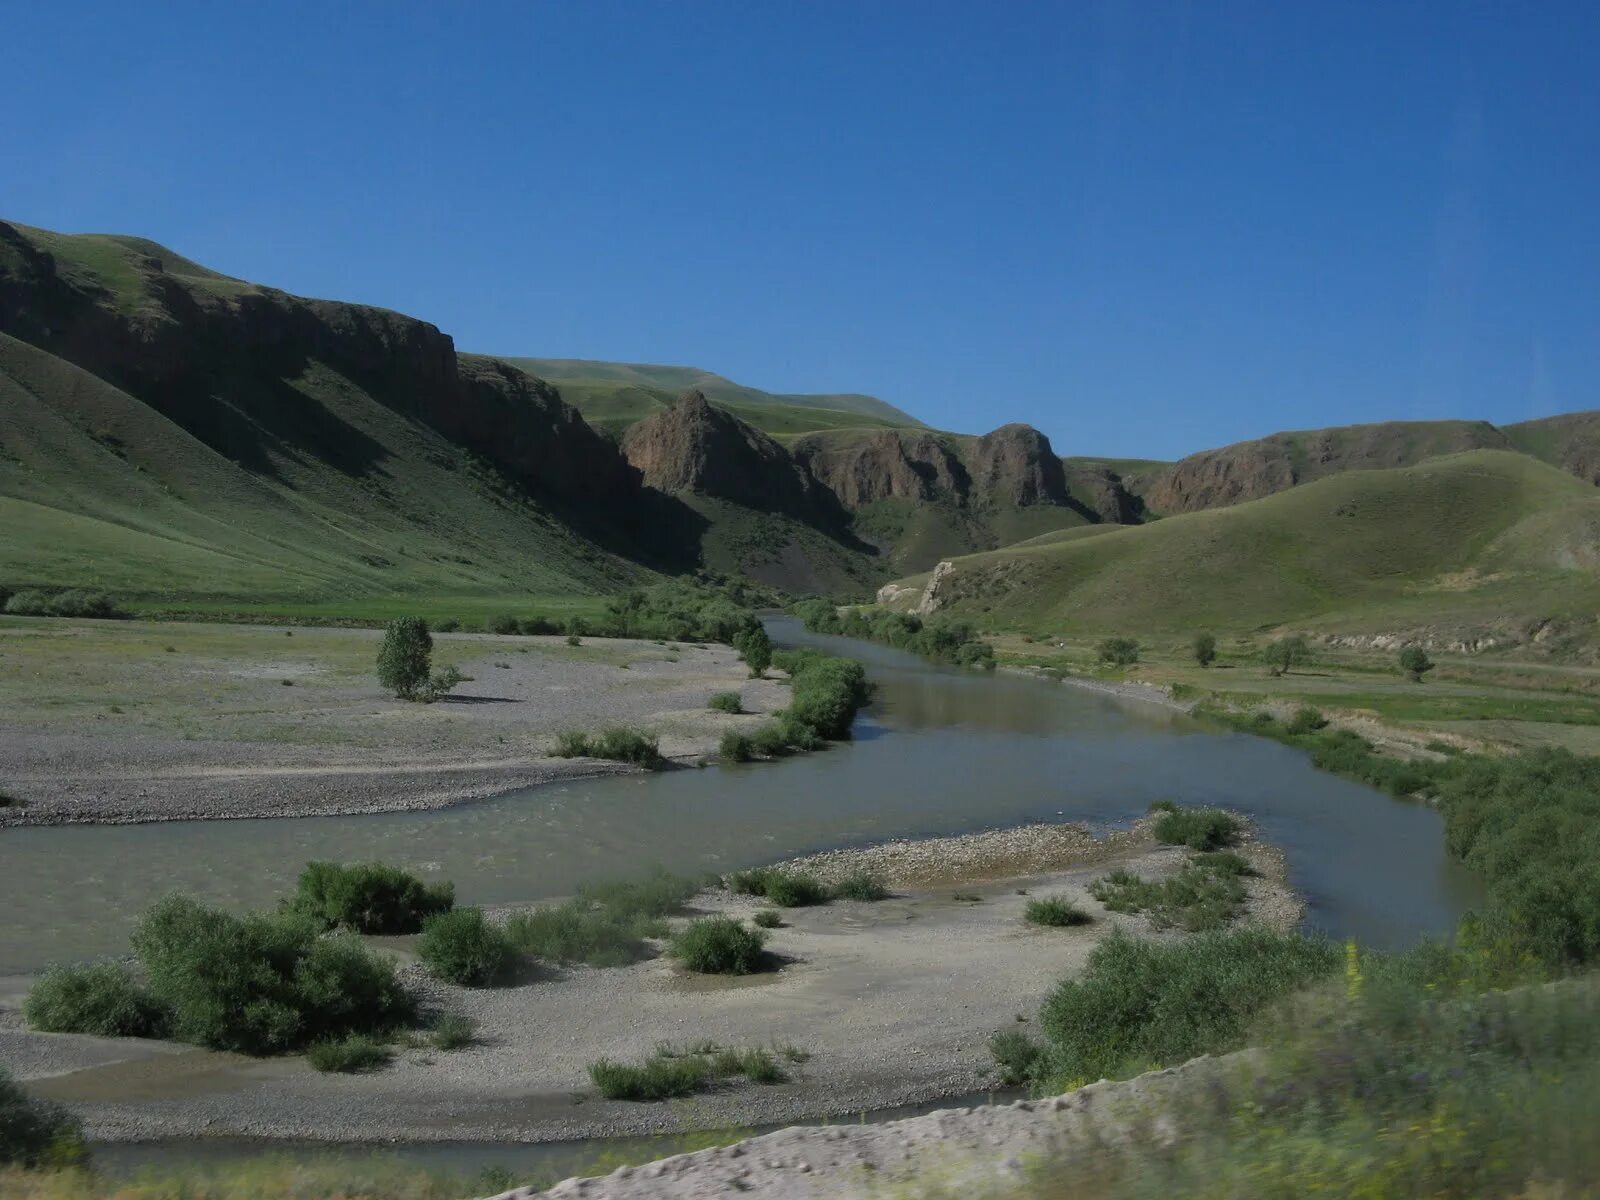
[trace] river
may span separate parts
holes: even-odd
[[[849,742],[791,760],[588,780],[548,786],[437,811],[355,816],[171,822],[124,826],[21,827],[0,831],[0,873],[7,919],[0,927],[0,975],[27,973],[51,962],[125,953],[129,928],[145,904],[176,889],[234,908],[266,906],[287,892],[307,859],[381,859],[455,882],[462,903],[502,904],[568,895],[582,882],[634,876],[657,866],[676,871],[723,871],[827,848],[1044,821],[1127,822],[1164,797],[1186,804],[1223,804],[1253,816],[1264,839],[1286,850],[1292,883],[1308,898],[1308,926],[1384,948],[1448,930],[1479,894],[1473,877],[1446,856],[1438,813],[1314,769],[1300,752],[1272,741],[1213,728],[1176,712],[1033,678],[945,669],[879,645],[806,633],[792,618],[773,618],[769,627],[779,644],[814,644],[865,661],[879,692]]]

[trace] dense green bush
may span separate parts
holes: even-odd
[[[399,868],[377,862],[349,864],[310,862],[299,877],[296,893],[286,904],[328,929],[343,927],[365,934],[404,934],[418,932],[426,919],[454,907],[454,886],[450,883],[429,884]]]
[[[1010,1087],[1028,1082],[1033,1076],[1044,1049],[1024,1033],[1015,1030],[999,1031],[990,1038],[989,1050],[1000,1072],[1002,1082]]]
[[[1210,667],[1217,657],[1216,637],[1207,631],[1195,635],[1192,642],[1192,655],[1200,667]]]
[[[1316,707],[1301,706],[1285,724],[1286,731],[1292,735],[1302,735],[1312,733],[1322,729],[1328,725],[1328,721]]]
[[[769,636],[763,626],[758,623],[743,630],[735,636],[733,644],[749,668],[751,676],[757,678],[761,677],[772,663],[773,649]]]
[[[842,612],[829,600],[813,599],[795,604],[790,609],[810,631],[877,641],[935,661],[988,669],[994,666],[994,648],[979,638],[975,626],[966,621],[946,619],[927,619],[920,616],[873,609],[848,608]]]
[[[513,635],[519,633],[520,627],[518,618],[509,614],[500,614],[490,617],[486,623],[486,628],[489,633],[500,635]]]
[[[325,1038],[360,1032],[384,1032],[411,1023],[416,1003],[395,977],[393,964],[365,948],[354,935],[320,936],[314,920],[294,912],[237,916],[204,907],[188,897],[171,896],[152,906],[137,924],[131,941],[144,967],[151,996],[169,1015],[171,1034],[179,1040],[257,1055],[282,1052]]]
[[[776,909],[760,909],[752,916],[752,923],[761,929],[769,929],[782,927],[784,923],[782,916]]]
[[[1137,641],[1123,637],[1114,637],[1102,640],[1096,647],[1097,658],[1102,664],[1122,666],[1131,665],[1138,662],[1140,657],[1140,647]]]
[[[705,1087],[712,1078],[711,1063],[703,1056],[668,1057],[657,1055],[640,1065],[624,1064],[602,1059],[590,1066],[590,1077],[605,1098],[637,1101],[651,1101],[691,1095]]]
[[[889,889],[878,877],[866,872],[857,872],[832,885],[831,894],[834,898],[870,902],[886,900],[891,894]]]
[[[515,947],[505,931],[489,922],[479,907],[454,908],[430,918],[425,924],[418,945],[419,957],[435,976],[448,982],[470,987],[487,987],[503,978],[516,956]]]
[[[659,768],[663,762],[659,749],[658,736],[640,730],[619,726],[609,728],[596,735],[570,731],[560,734],[553,754],[558,757],[589,757],[630,763],[652,769]]]
[[[596,632],[607,635],[685,641],[711,641],[733,644],[738,636],[761,626],[755,609],[776,605],[777,595],[745,580],[708,579],[693,580],[675,579],[627,592],[608,600],[605,613]]]
[[[430,1039],[435,1048],[445,1051],[460,1049],[472,1044],[476,1038],[476,1026],[470,1018],[458,1013],[447,1013],[440,1016],[433,1024],[429,1032]]]
[[[672,938],[668,952],[688,969],[696,972],[743,975],[759,971],[765,964],[765,934],[759,930],[747,929],[737,921],[725,916],[713,916],[694,921]]]
[[[826,903],[830,896],[830,890],[813,876],[767,867],[732,873],[728,880],[729,887],[735,892],[764,898],[781,907],[799,907]]]
[[[395,619],[386,626],[377,661],[377,673],[380,684],[400,699],[416,700],[423,692],[429,679],[433,643],[426,621],[419,617],[409,616]]]
[[[753,739],[747,734],[733,729],[724,733],[719,743],[719,757],[725,761],[739,763],[748,762],[754,757],[755,751]]]
[[[1235,869],[1235,864],[1244,865],[1239,856],[1228,854],[1225,859],[1199,856],[1174,875],[1160,880],[1146,880],[1120,867],[1090,884],[1090,894],[1113,912],[1146,915],[1153,926],[1160,929],[1176,927],[1191,933],[1219,929],[1239,914],[1247,895],[1241,876],[1249,871]]]
[[[1051,927],[1064,927],[1088,924],[1091,919],[1089,915],[1062,897],[1048,897],[1030,900],[1026,906],[1024,916],[1028,923]]]
[[[387,1065],[392,1060],[392,1052],[385,1042],[369,1035],[353,1034],[340,1038],[331,1038],[318,1041],[308,1048],[306,1056],[309,1065],[318,1072],[356,1073],[374,1070]]]
[[[1272,675],[1277,676],[1289,673],[1294,667],[1310,661],[1311,654],[1309,645],[1305,637],[1298,634],[1275,639],[1262,652],[1263,661],[1267,664]]]
[[[81,1164],[87,1160],[88,1154],[79,1123],[63,1107],[30,1097],[0,1066],[0,1167],[14,1165],[26,1168],[65,1167]]]
[[[807,728],[817,737],[830,740],[841,740],[847,738],[856,713],[870,698],[871,690],[861,663],[809,650],[784,651],[774,657],[774,664],[790,674],[791,701],[787,711],[791,720]]]
[[[742,712],[742,701],[739,693],[730,691],[713,694],[707,705],[711,710],[729,714],[738,714]]]
[[[1433,670],[1435,665],[1422,647],[1413,645],[1403,648],[1398,657],[1399,667],[1415,682],[1421,682],[1427,672]]]
[[[23,1003],[23,1015],[32,1028],[46,1032],[93,1034],[99,1036],[160,1037],[166,1027],[166,1014],[152,996],[136,982],[130,970],[119,963],[101,963],[50,967],[30,989]]]
[[[1162,811],[1155,820],[1153,832],[1157,840],[1165,844],[1186,846],[1201,851],[1215,850],[1236,843],[1240,832],[1240,824],[1236,817],[1220,809],[1205,807],[1201,808],[1175,808]]]
[[[3,610],[7,615],[108,619],[126,619],[131,615],[105,594],[81,589],[72,589],[54,593],[37,590],[23,590],[10,595],[5,599]]]
[[[1269,1004],[1338,969],[1343,957],[1338,947],[1325,941],[1256,928],[1198,935],[1176,943],[1158,944],[1115,931],[1092,950],[1083,976],[1061,982],[1044,1003],[1039,1022],[1047,1040],[1034,1076],[1057,1086],[1182,1062],[1197,1055],[1237,1049],[1251,1021]]]

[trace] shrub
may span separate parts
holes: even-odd
[[[1267,1005],[1338,969],[1344,958],[1340,949],[1325,941],[1255,928],[1199,935],[1176,943],[1154,943],[1115,931],[1093,949],[1083,976],[1060,983],[1043,1005],[1040,1022],[1049,1044],[1037,1073],[1056,1086],[1181,1062],[1201,1054],[1225,1052],[1240,1045],[1249,1022]]]
[[[748,666],[752,677],[761,677],[772,663],[773,654],[771,641],[764,627],[757,623],[736,636],[733,644]]]
[[[1415,682],[1421,682],[1425,673],[1434,669],[1435,665],[1421,646],[1411,645],[1401,650],[1398,659],[1401,669]]]
[[[661,873],[641,882],[592,885],[581,888],[578,896],[560,905],[547,906],[516,915],[507,923],[507,936],[520,951],[551,961],[565,963],[581,962],[598,967],[620,966],[648,957],[645,939],[663,937],[668,932],[664,917],[682,912],[687,901],[701,885],[694,879]]]
[[[147,974],[149,994],[169,1015],[171,1035],[179,1040],[252,1054],[280,1053],[317,1040],[359,1032],[383,1032],[408,1024],[415,1016],[415,1000],[397,981],[392,963],[366,949],[354,935],[321,937],[315,921],[294,911],[238,916],[207,908],[184,896],[172,896],[156,903],[142,916],[131,938]]]
[[[367,1072],[388,1065],[392,1058],[392,1052],[385,1043],[368,1035],[353,1034],[342,1038],[321,1040],[309,1047],[306,1055],[309,1066],[320,1072],[349,1073]]]
[[[766,929],[778,928],[783,926],[784,922],[781,914],[776,909],[763,909],[756,912],[752,918],[752,923],[761,928]]]
[[[438,1018],[430,1031],[431,1041],[436,1048],[443,1051],[449,1051],[463,1048],[471,1044],[476,1039],[476,1027],[470,1018],[458,1013],[446,1013]]]
[[[1130,665],[1139,662],[1140,646],[1135,640],[1122,637],[1104,639],[1097,645],[1097,657],[1102,664],[1123,666]]]
[[[847,738],[856,713],[870,696],[870,688],[861,663],[812,652],[800,651],[775,657],[775,663],[790,674],[791,702],[788,708],[790,719],[806,727],[818,738],[836,740]]]
[[[1241,873],[1224,864],[1216,865],[1191,861],[1174,876],[1158,881],[1148,881],[1121,868],[1091,883],[1090,894],[1115,913],[1145,914],[1155,928],[1179,927],[1190,933],[1219,929],[1237,915],[1246,897],[1246,890],[1239,877]]]
[[[738,714],[742,712],[742,701],[738,692],[726,691],[713,695],[708,702],[708,708],[714,711],[730,714]]]
[[[870,873],[858,872],[836,883],[831,890],[833,898],[870,902],[882,901],[890,896],[890,891],[880,879]]]
[[[1024,915],[1027,922],[1041,926],[1058,927],[1076,926],[1089,923],[1091,919],[1087,913],[1059,896],[1029,900]]]
[[[580,636],[576,634],[568,634],[565,640],[566,645],[573,647],[581,646],[582,642]]]
[[[12,1164],[25,1168],[49,1168],[79,1165],[87,1160],[88,1154],[79,1123],[61,1106],[32,1098],[0,1066],[0,1166]]]
[[[1182,808],[1161,812],[1153,826],[1154,835],[1159,842],[1171,845],[1184,845],[1196,850],[1206,851],[1218,849],[1236,843],[1241,825],[1235,817],[1220,809],[1207,807],[1203,808]]]
[[[829,890],[813,876],[768,867],[738,872],[729,877],[729,887],[736,892],[762,897],[781,907],[799,907],[826,903],[829,897]]]
[[[755,750],[753,742],[749,735],[738,731],[731,730],[724,733],[719,744],[719,756],[725,761],[742,763],[750,761],[754,756]]]
[[[508,614],[501,614],[490,617],[486,624],[488,632],[500,635],[513,635],[518,633],[520,628],[518,619]]]
[[[783,725],[774,721],[765,723],[748,735],[748,742],[751,750],[756,754],[770,758],[782,756],[790,751],[791,745],[788,733]]]
[[[503,977],[515,957],[514,947],[506,932],[488,922],[480,908],[456,908],[430,918],[424,926],[418,948],[420,958],[435,976],[448,982],[470,987],[488,986]]]
[[[415,700],[428,682],[432,648],[432,640],[426,621],[417,617],[401,617],[387,624],[377,660],[377,673],[380,684],[400,699]]]
[[[441,670],[433,672],[419,690],[415,698],[426,703],[432,703],[446,695],[456,686],[467,679],[454,664]]]
[[[558,623],[548,618],[536,617],[517,620],[515,631],[526,636],[552,635],[560,632],[561,628]]]
[[[749,930],[733,919],[723,916],[715,916],[696,920],[672,938],[668,951],[688,969],[696,972],[744,975],[760,970],[764,964],[765,934],[758,930]]]
[[[1284,726],[1287,732],[1292,735],[1302,735],[1315,732],[1327,726],[1329,722],[1319,709],[1308,706],[1301,706]]]
[[[46,971],[28,992],[23,1004],[23,1015],[31,1027],[44,1032],[75,1033],[114,1037],[158,1037],[165,1027],[165,1015],[153,998],[135,982],[129,970],[121,964],[105,962],[81,965],[53,967]]]
[[[435,632],[444,633],[458,632],[461,628],[461,622],[454,618],[447,618],[436,623],[433,627]]]
[[[611,727],[596,735],[587,735],[580,732],[566,732],[559,735],[553,754],[558,757],[590,757],[631,763],[652,769],[660,767],[663,761],[659,752],[659,741],[656,735],[626,727]]]
[[[313,919],[324,929],[343,927],[368,935],[416,933],[428,918],[453,908],[454,890],[452,883],[427,884],[411,873],[383,863],[342,864],[331,862],[310,862],[300,875],[295,894],[286,904]]]
[[[999,1031],[990,1038],[989,1049],[1000,1071],[1003,1083],[1012,1086],[1027,1082],[1033,1075],[1035,1068],[1044,1052],[1042,1047],[1020,1031]]]
[[[1192,644],[1192,651],[1194,659],[1202,668],[1209,667],[1215,660],[1217,656],[1216,640],[1213,634],[1203,632],[1195,635]]]
[[[10,615],[105,619],[125,619],[130,615],[105,594],[81,589],[72,589],[56,593],[33,590],[24,590],[11,595],[5,601],[3,611]]]
[[[809,630],[877,641],[935,661],[987,668],[994,666],[994,648],[979,639],[975,627],[968,621],[937,618],[878,610],[846,609],[842,614],[831,601],[818,599],[797,603],[791,609]]]

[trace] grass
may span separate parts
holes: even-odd
[[[322,1040],[309,1047],[306,1054],[307,1061],[312,1068],[320,1072],[348,1074],[370,1072],[388,1065],[394,1056],[390,1047],[382,1041],[367,1035],[353,1034],[343,1038]]]
[[[591,1079],[605,1098],[638,1101],[653,1101],[687,1096],[704,1090],[719,1079],[742,1077],[753,1083],[769,1085],[785,1081],[788,1075],[772,1051],[764,1048],[726,1048],[709,1043],[681,1050],[666,1046],[660,1047],[650,1058],[639,1064],[625,1064],[603,1059],[590,1066]],[[799,1052],[787,1047],[784,1055],[790,1061],[804,1061]]]
[[[725,916],[715,916],[695,920],[671,938],[668,952],[688,969],[699,973],[746,975],[765,969],[768,960],[764,950],[765,936],[764,931],[747,929],[737,921]]]
[[[6,1068],[0,1067],[0,1185],[5,1184],[10,1164],[24,1168],[73,1166],[85,1160],[87,1155],[80,1124],[66,1109],[31,1096],[13,1080]],[[12,1195],[4,1186],[0,1187],[0,1195]]]
[[[516,957],[516,948],[507,931],[489,922],[480,908],[470,907],[452,909],[429,918],[424,925],[418,944],[418,956],[436,977],[447,982],[470,987],[484,987],[499,982],[511,968]]]
[[[650,956],[647,939],[664,938],[669,931],[665,918],[682,912],[688,899],[701,887],[700,881],[662,873],[640,882],[591,885],[579,890],[581,894],[562,904],[538,908],[512,917],[506,927],[507,936],[521,952],[558,964],[582,963],[597,967],[621,966]]]
[[[783,927],[784,923],[782,915],[777,909],[763,909],[757,911],[752,917],[752,923],[761,929],[770,929]]]
[[[1091,920],[1090,915],[1060,896],[1028,900],[1023,917],[1028,923],[1048,927],[1067,927],[1088,924]]]
[[[832,885],[831,892],[832,898],[868,902],[875,902],[884,900],[890,897],[891,893],[888,887],[876,876],[866,872],[857,872]]]
[[[659,748],[659,740],[656,735],[628,727],[618,726],[609,728],[596,735],[579,732],[566,732],[559,735],[556,746],[552,752],[555,757],[588,757],[629,763],[656,770],[664,763]]]
[[[467,1047],[476,1040],[476,1027],[470,1018],[458,1013],[445,1013],[436,1020],[429,1032],[430,1040],[434,1047],[443,1051],[450,1051]]]

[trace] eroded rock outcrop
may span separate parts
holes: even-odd
[[[821,485],[829,489],[844,507],[854,510],[883,499],[931,500],[941,498],[963,501],[971,488],[967,469],[946,436],[923,431],[887,429],[865,433],[813,434],[796,440],[791,451]]]
[[[1024,424],[1008,424],[976,439],[969,450],[969,467],[975,494],[990,503],[1021,505],[1047,504],[1067,505],[1068,495],[1064,469],[1044,433]]]
[[[649,486],[669,494],[684,493],[714,497],[768,512],[779,512],[807,520],[826,520],[838,513],[833,496],[815,482],[809,471],[772,438],[708,403],[701,391],[690,389],[673,404],[628,428],[621,442],[622,453]]]

